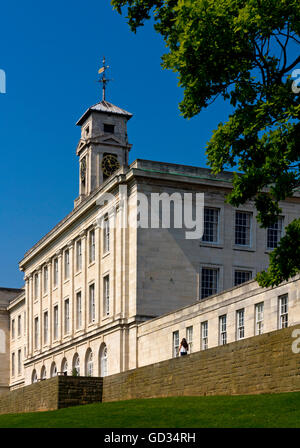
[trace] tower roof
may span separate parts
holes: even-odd
[[[90,107],[81,117],[76,124],[80,126],[87,118],[88,117],[90,113],[95,112],[105,113],[126,116],[128,120],[133,116],[131,113],[112,104],[105,100],[102,100],[102,101]]]

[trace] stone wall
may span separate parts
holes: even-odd
[[[71,377],[59,376],[43,381],[3,394],[0,398],[0,414],[41,411],[52,410],[66,407],[87,404],[95,402],[101,402],[102,396],[102,378],[80,377]]]
[[[292,350],[292,344],[295,340],[292,336],[292,331],[300,326],[294,326],[206,350],[193,353],[185,357],[172,359],[104,378],[102,402],[141,398],[162,397],[182,395],[218,395],[272,393],[295,391],[300,390],[300,354],[294,354]]]

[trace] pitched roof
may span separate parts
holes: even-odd
[[[104,100],[92,106],[88,109],[87,110],[78,121],[76,124],[80,126],[90,113],[94,111],[99,112],[126,116],[129,120],[132,116],[133,115],[131,113],[112,104]]]

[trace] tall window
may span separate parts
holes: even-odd
[[[277,247],[278,243],[282,236],[283,226],[283,217],[278,217],[277,222],[268,227],[267,232],[267,248],[269,249],[273,249]]]
[[[48,342],[48,311],[44,312],[44,344],[47,344]]]
[[[54,268],[53,275],[53,284],[55,288],[58,284],[58,258],[55,258],[54,261],[53,270]]]
[[[206,321],[201,323],[201,348],[202,350],[206,350],[208,347],[208,321]]]
[[[239,270],[235,270],[234,275],[234,286],[236,286],[248,281],[251,280],[252,276],[252,272],[250,271]]]
[[[207,242],[218,242],[218,236],[219,214],[219,210],[214,208],[209,208],[205,207],[204,210],[204,231],[202,241]]]
[[[186,332],[186,337],[188,345],[188,352],[191,353],[192,353],[193,349],[193,326],[189,326],[191,327],[187,327]]]
[[[22,335],[21,334],[21,315],[19,315],[18,318],[18,336]]]
[[[54,339],[55,341],[58,337],[58,306],[57,304],[54,308],[53,313],[54,313],[53,318],[53,327]]]
[[[24,311],[24,326],[23,324],[24,330],[24,335],[26,335],[26,311]]]
[[[173,331],[173,358],[178,357],[179,343],[179,331],[175,331],[174,333]]]
[[[12,339],[16,338],[15,337],[15,320],[13,319],[11,323],[11,327]]]
[[[105,314],[108,315],[110,314],[110,286],[109,275],[108,275],[103,278],[104,283],[104,306]]]
[[[103,377],[107,376],[108,372],[108,365],[107,367],[108,361],[108,357],[107,348],[108,347],[104,346],[101,351],[100,358],[100,371],[101,369],[100,375]]]
[[[76,354],[74,359],[73,362],[73,369],[77,370],[76,371],[78,376],[80,376],[80,359],[78,355],[79,354]]]
[[[104,219],[104,231],[103,236],[104,240],[103,243],[104,249],[104,253],[108,252],[110,249],[110,233],[109,220],[107,215]]]
[[[20,376],[21,372],[21,364],[22,366],[21,359],[21,349],[19,349],[18,352],[18,373]]]
[[[82,244],[81,240],[78,240],[76,244],[76,270],[79,271],[82,269]]]
[[[66,299],[64,303],[64,333],[67,334],[69,333],[70,321],[70,314],[69,299]]]
[[[64,278],[67,279],[69,278],[70,274],[70,254],[68,248],[64,253]]]
[[[235,218],[235,245],[250,246],[251,244],[251,214],[247,212],[242,212],[236,211]]]
[[[91,230],[89,234],[89,263],[91,263],[95,261],[95,231],[93,230]]]
[[[89,377],[93,376],[93,354],[91,349],[87,355],[86,364],[86,373]]]
[[[237,340],[243,339],[244,337],[244,309],[242,309],[237,311],[236,316]]]
[[[46,294],[48,291],[48,266],[44,266],[43,273],[44,280],[43,283],[44,294]]]
[[[34,320],[34,345],[35,349],[37,349],[39,345],[39,320],[37,316]]]
[[[225,315],[219,317],[219,344],[221,345],[225,345],[227,342],[227,316]]]
[[[81,328],[82,324],[82,307],[81,292],[78,292],[76,295],[76,328],[79,329]]]
[[[279,329],[288,327],[288,294],[286,294],[279,297]]]
[[[217,293],[218,287],[218,269],[210,268],[202,268],[201,277],[201,298],[203,299],[209,296]]]
[[[11,357],[12,356],[11,360],[12,358],[11,368],[11,372],[13,377],[15,374],[15,353],[12,353]]]
[[[255,334],[258,335],[262,334],[263,333],[264,319],[264,302],[255,305]]]
[[[34,276],[34,299],[37,300],[38,300],[39,296],[39,275],[37,272]]]
[[[95,321],[95,285],[93,284],[89,286],[89,323],[91,323]]]

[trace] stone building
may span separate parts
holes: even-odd
[[[58,374],[106,376],[176,356],[180,337],[186,336],[192,350],[201,350],[276,328],[299,322],[298,278],[277,289],[263,290],[252,280],[257,272],[268,267],[268,252],[277,246],[286,225],[299,216],[300,198],[297,194],[281,203],[282,215],[271,229],[261,229],[257,223],[255,206],[251,201],[237,209],[224,202],[232,187],[232,174],[225,172],[215,177],[209,169],[136,159],[128,165],[130,146],[127,135],[127,123],[132,114],[104,100],[87,110],[77,123],[81,128],[81,136],[76,150],[79,160],[79,195],[71,212],[25,254],[19,266],[24,273],[25,284],[23,290],[0,290],[0,297],[0,390],[17,388]],[[196,212],[195,194],[204,193],[204,209],[201,216],[204,222],[202,238],[189,238],[186,234],[192,230],[185,222],[180,227],[176,219],[182,218],[184,211],[176,198],[191,198],[192,210]],[[162,226],[164,212],[171,217],[169,225]],[[160,204],[158,210],[154,212],[154,204]],[[180,209],[175,218],[176,205]]]

